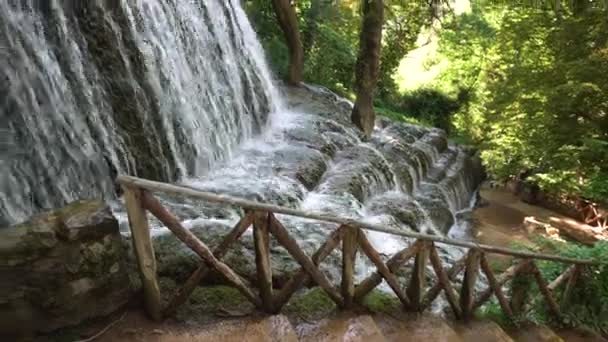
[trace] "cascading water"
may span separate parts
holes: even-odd
[[[0,33],[8,48],[0,51],[8,60],[0,66],[1,76],[9,86],[1,89],[3,124],[7,122],[8,148],[2,150],[2,182],[0,186],[0,214],[4,222],[15,223],[42,209],[56,207],[76,198],[103,197],[111,200],[118,216],[125,220],[122,206],[113,199],[112,165],[120,172],[166,181],[178,181],[188,186],[302,209],[377,222],[400,229],[409,229],[432,234],[447,234],[454,225],[458,211],[465,209],[480,179],[478,164],[468,150],[448,144],[444,131],[380,119],[371,139],[365,141],[349,119],[352,104],[323,89],[314,87],[286,88],[282,95],[273,84],[258,41],[238,1],[124,0],[109,8],[106,1],[67,2],[1,1],[0,6]],[[193,229],[203,225],[208,236],[218,227],[223,234],[238,217],[238,209],[163,196],[161,200]],[[313,251],[336,225],[282,216],[278,217],[307,251]],[[382,253],[392,253],[409,242],[393,236],[369,232],[370,240]],[[440,250],[442,256],[451,260],[450,254]]]
[[[262,50],[238,1],[211,0],[197,1],[146,0],[112,1],[60,1],[10,0],[0,2],[0,55],[3,61],[0,65],[2,133],[3,137],[0,194],[0,222],[17,222],[42,209],[60,206],[79,197],[113,197],[110,163],[119,171],[171,182],[183,176],[204,174],[219,161],[229,158],[234,147],[261,131],[267,120],[267,113],[278,110],[280,98],[265,64]]]

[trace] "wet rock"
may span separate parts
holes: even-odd
[[[353,106],[351,102],[335,94],[325,87],[316,85],[304,84],[298,87],[285,87],[284,89],[291,107],[295,107],[309,113],[323,113],[330,117],[340,120],[345,123],[348,123]]]
[[[122,306],[130,299],[134,292],[125,263],[126,258],[118,223],[107,206],[102,201],[77,201],[61,209],[41,214],[24,223],[0,230],[0,298],[0,333],[18,334],[22,328],[28,332],[37,331],[44,332],[79,323],[87,319],[108,315]]]
[[[505,342],[513,342],[514,340],[496,323],[492,321],[474,321],[467,324],[459,324],[455,326],[456,331],[461,335],[465,342],[468,341],[475,341],[482,342],[486,341]]]
[[[338,193],[347,192],[351,194],[361,202],[364,202],[371,194],[389,190],[394,185],[393,178],[389,165],[381,155],[368,146],[362,145],[358,145],[340,152],[336,157],[330,170],[328,170],[322,179],[319,187],[320,193]]]
[[[384,131],[399,138],[405,142],[411,143],[420,138],[430,130],[424,127],[401,122],[397,122],[393,121],[393,123],[387,126]]]
[[[457,150],[449,150],[445,151],[437,162],[434,167],[430,169],[427,175],[428,180],[433,183],[437,183],[444,179],[447,175],[448,169],[455,161],[457,156]]]
[[[435,148],[439,154],[446,150],[448,145],[447,142],[447,136],[444,130],[437,129],[433,129],[422,137],[420,141],[425,143]]]
[[[424,209],[427,213],[433,224],[441,233],[447,234],[450,229],[454,223],[454,217],[448,206],[443,201],[430,198],[420,197],[415,197],[418,202]]]
[[[413,198],[397,192],[391,192],[375,197],[367,204],[366,209],[371,213],[375,215],[388,214],[394,217],[402,223],[417,231],[420,231],[420,227],[425,223],[425,215],[421,208]]]
[[[327,163],[323,154],[317,150],[304,147],[290,146],[275,153],[277,164],[275,170],[278,174],[285,175],[298,180],[309,190],[311,190],[316,187],[327,168]]]
[[[312,324],[303,324],[298,327],[298,336],[301,341],[317,341],[321,342],[340,341],[351,341],[355,342],[370,341],[385,341],[384,337],[381,331],[375,323],[373,318],[368,315],[358,316],[351,313],[345,313],[328,319]]]
[[[376,148],[382,152],[399,182],[401,186],[401,190],[411,194],[414,187],[414,177],[419,178],[417,167],[418,160],[410,154],[410,147],[395,140],[374,140],[372,142]]]
[[[386,315],[380,315],[375,317],[377,323],[387,340],[392,341],[402,341],[407,342],[412,341],[430,341],[453,342],[462,342],[464,341],[446,320],[439,317],[428,315],[406,316],[402,318]]]
[[[303,127],[295,129],[291,129],[285,132],[284,135],[287,140],[292,143],[295,143],[296,146],[301,146],[318,151],[330,157],[334,155],[336,151],[336,147],[315,129],[312,127]]]

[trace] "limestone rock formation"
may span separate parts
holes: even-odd
[[[0,328],[0,334],[17,334],[21,332],[49,331],[62,327],[77,324],[87,319],[107,315],[121,307],[131,298],[133,291],[125,263],[125,250],[122,243],[118,223],[107,205],[100,201],[77,201],[63,208],[38,215],[24,223],[6,228],[0,228]]]

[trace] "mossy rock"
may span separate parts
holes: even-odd
[[[321,288],[316,287],[294,295],[281,311],[289,316],[294,316],[299,319],[307,320],[315,320],[320,319],[328,315],[338,307]]]
[[[381,313],[386,313],[401,309],[401,303],[397,297],[391,293],[385,292],[377,289],[373,289],[368,295],[364,297],[362,303],[365,307],[374,312]]]
[[[197,287],[193,292],[185,304],[178,308],[175,314],[175,318],[179,321],[198,323],[212,320],[218,317],[233,317],[244,316],[252,313],[255,309],[254,305],[249,302],[238,290],[232,287],[220,285],[208,286]]]

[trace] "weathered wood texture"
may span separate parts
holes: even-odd
[[[386,264],[389,269],[392,273],[396,273],[401,266],[418,253],[420,243],[414,243],[414,244],[402,250],[389,259]],[[380,272],[375,272],[360,283],[355,290],[355,300],[360,301],[371,291],[381,283],[383,278]]]
[[[146,310],[148,314],[153,320],[160,321],[162,317],[161,307],[160,292],[157,280],[157,272],[156,261],[153,247],[151,241],[148,221],[145,210],[142,205],[142,198],[145,191],[134,188],[124,187],[124,192],[125,200],[132,237],[132,241],[137,261],[144,294]]]
[[[143,206],[155,216],[185,244],[201,257],[208,266],[213,268],[218,271],[221,275],[257,307],[262,308],[262,303],[250,289],[246,285],[244,281],[229,267],[217,259],[205,244],[198,239],[193,233],[183,227],[178,219],[165,209],[159,201],[150,194],[145,193],[142,199]]]
[[[423,300],[423,310],[431,306],[432,303],[440,293],[443,288],[440,283],[436,283],[427,291]],[[454,263],[451,268],[447,271],[446,275],[450,281],[454,281],[459,273],[464,269],[466,262],[466,255]]]
[[[462,312],[462,318],[465,320],[471,320],[473,313],[474,298],[475,292],[475,284],[479,275],[480,259],[481,252],[472,248],[468,253],[466,263],[465,272],[460,295],[460,305]]]
[[[335,288],[334,289],[330,282],[309,257],[300,249],[295,240],[289,234],[282,224],[271,215],[270,218],[271,226],[270,224],[271,231],[277,240],[302,267],[310,276],[328,295],[334,302],[340,306],[344,305],[342,299]]]
[[[345,308],[352,308],[354,301],[355,288],[354,277],[354,269],[357,251],[357,244],[359,229],[349,226],[345,229],[345,234],[342,241],[342,281],[341,285],[342,295],[344,300],[343,304]]]
[[[437,277],[437,284],[442,288],[445,294],[449,304],[456,318],[462,318],[462,312],[457,295],[451,284],[450,277],[445,271],[442,265],[441,260],[436,250],[434,245],[431,245],[430,250],[430,255],[429,255],[431,263]]]
[[[541,273],[536,264],[532,263],[531,271],[536,281],[540,291],[544,298],[552,314],[559,318],[561,316],[561,312],[559,306],[555,300],[552,294],[551,290],[549,290],[548,285],[545,279],[543,278]]]
[[[359,245],[364,253],[370,260],[376,266],[377,270],[387,282],[393,291],[397,296],[404,306],[406,308],[410,308],[411,304],[409,299],[405,293],[402,290],[398,280],[394,274],[390,270],[387,265],[383,262],[382,258],[379,253],[375,250],[367,238],[364,232],[359,231],[358,235],[358,239]]]
[[[136,187],[154,192],[156,191],[165,193],[202,199],[209,202],[235,206],[250,210],[258,210],[299,217],[351,226],[410,238],[468,248],[472,248],[491,253],[507,255],[521,258],[525,258],[554,261],[572,264],[580,264],[597,265],[598,261],[563,257],[557,256],[516,250],[466,241],[457,240],[439,236],[400,230],[358,220],[342,218],[331,215],[323,214],[256,202],[230,196],[211,193],[185,187],[128,176],[121,175],[117,177],[117,182],[125,186]]]
[[[203,262],[187,280],[181,288],[176,291],[176,293],[163,311],[163,316],[169,316],[181,305],[187,300],[190,295],[205,277],[209,274],[210,270],[204,262]],[[234,227],[230,232],[214,250],[213,253],[219,260],[223,257],[233,243],[237,241],[253,222],[253,213],[247,213]]]
[[[420,312],[429,307],[442,290],[456,317],[469,321],[476,310],[494,294],[506,316],[513,320],[515,316],[525,311],[528,300],[531,281],[535,281],[551,313],[560,317],[560,308],[553,295],[554,290],[565,283],[562,306],[566,305],[583,268],[597,263],[590,260],[580,260],[512,250],[423,234],[397,231],[383,226],[253,202],[227,196],[211,194],[161,183],[120,176],[119,181],[125,189],[126,204],[148,312],[153,319],[159,320],[162,316],[171,314],[190,294],[211,269],[218,272],[256,306],[267,313],[277,313],[298,289],[315,284],[322,288],[340,308],[351,308],[355,301],[359,302],[384,279],[397,296],[406,309]],[[243,207],[247,213],[224,238],[213,252],[193,234],[182,226],[179,220],[163,207],[159,201],[146,190],[150,189],[197,197],[213,202],[224,203]],[[165,310],[161,312],[160,295],[156,278],[156,266],[146,214],[147,209],[202,259],[202,263],[177,292]],[[283,225],[275,218],[274,213],[279,213],[341,224],[310,258],[305,254]],[[220,260],[231,246],[252,224],[253,230],[259,298],[235,272]],[[272,235],[300,265],[301,269],[290,277],[282,289],[273,289],[270,253],[270,239]],[[400,251],[384,262],[383,257],[373,246],[362,229],[416,238],[416,242]],[[318,266],[342,241],[342,276],[340,289],[336,289]],[[442,243],[469,248],[467,255],[455,263],[446,272],[434,243]],[[573,264],[548,284],[534,262],[535,258]],[[523,258],[519,263],[510,267],[497,277],[489,265],[485,253],[494,253]],[[359,247],[376,268],[376,271],[356,286],[354,279],[355,260]],[[396,273],[410,258],[414,258],[411,275],[405,292]],[[489,286],[475,299],[475,286],[480,270],[486,275]],[[426,293],[426,265],[429,259],[437,281]],[[453,283],[464,268],[465,272],[459,294],[455,291]],[[503,292],[503,287],[511,280],[510,302]]]
[[[486,258],[485,254],[482,254],[480,260],[480,265],[482,270],[486,276],[489,284],[489,288],[493,291],[503,311],[507,317],[512,321],[514,321],[514,315],[510,305],[507,299],[502,290],[502,286],[497,280]],[[474,310],[475,306],[471,309]]]
[[[574,290],[575,285],[579,278],[583,270],[583,266],[578,265],[574,265],[573,271],[571,272],[567,283],[562,296],[561,309],[566,308],[569,304],[571,299],[572,293]]]
[[[429,242],[425,242],[421,243],[415,258],[414,266],[407,290],[407,294],[411,304],[411,309],[414,311],[422,311],[423,307],[422,306],[423,293],[426,283],[426,277],[425,273],[429,250]]]
[[[519,315],[525,312],[525,307],[528,302],[530,291],[533,262],[531,261],[524,264],[515,271],[511,284],[511,294],[510,305],[512,310],[515,315]]]
[[[510,267],[497,277],[497,286],[503,287],[506,282],[510,280],[524,268],[529,264],[530,260],[523,260],[517,264]],[[478,296],[473,307],[473,311],[478,308],[486,302],[491,297],[494,292],[492,288],[488,288],[481,292]]]
[[[265,312],[274,313],[272,277],[272,270],[270,258],[270,247],[269,224],[270,226],[269,215],[267,212],[258,211],[254,213],[254,243],[256,266],[258,287]]]
[[[311,278],[310,274],[303,266],[302,269],[292,276],[279,292],[275,295],[275,307],[282,308],[295,292],[306,284]],[[341,241],[344,234],[344,227],[340,227],[334,231],[313,255],[311,259],[312,262],[315,267],[319,265],[338,245]]]

